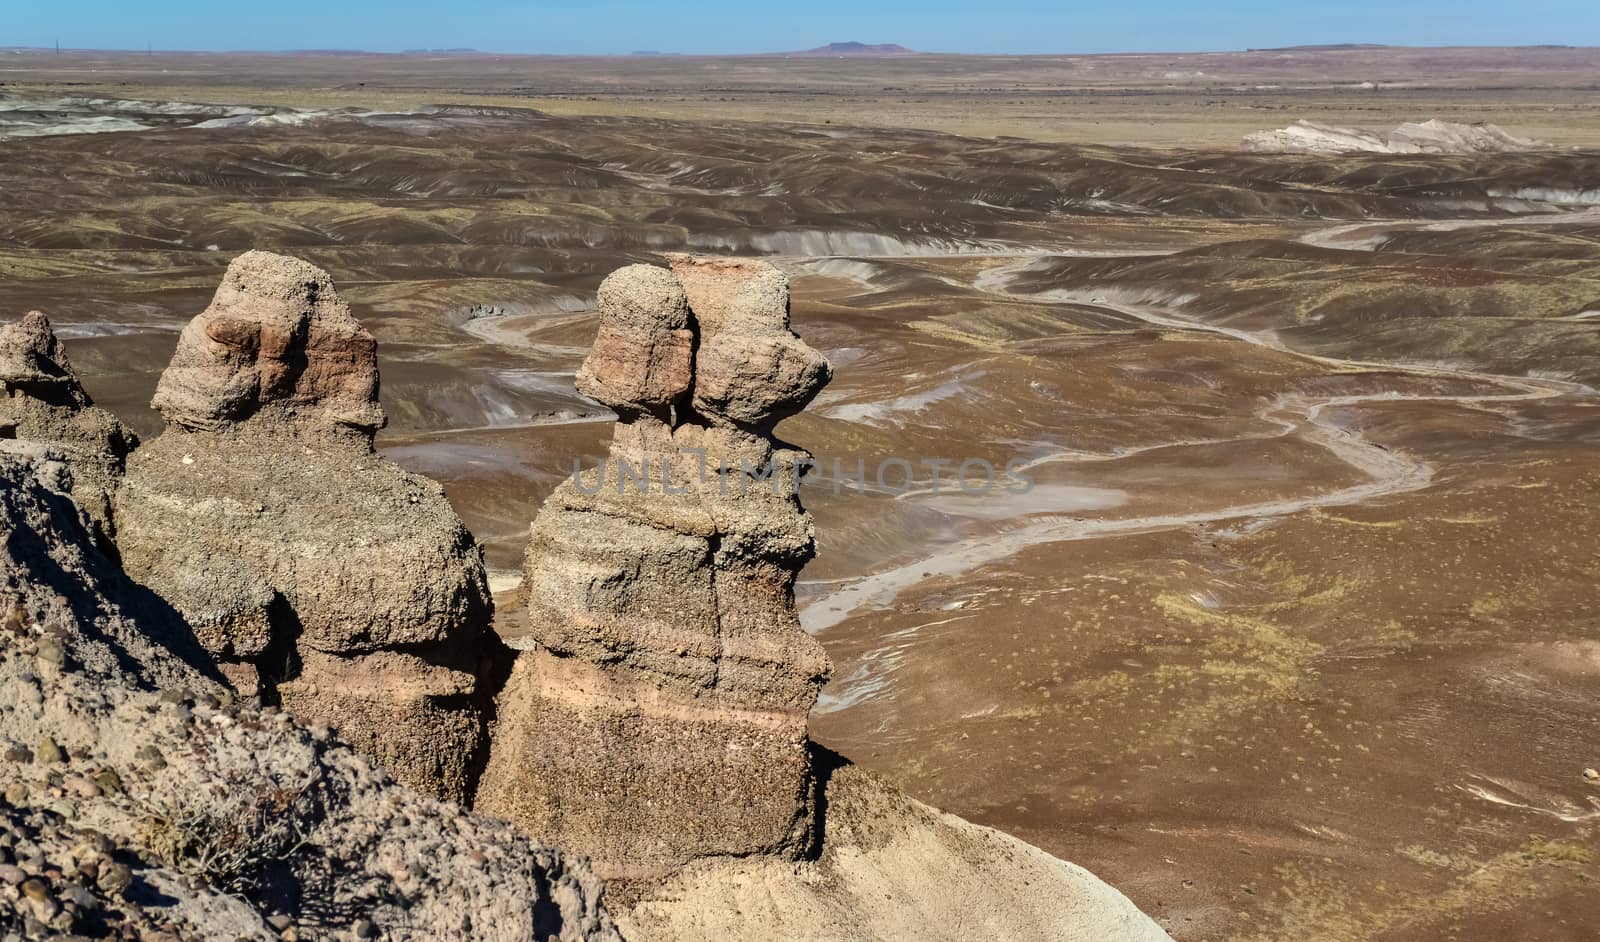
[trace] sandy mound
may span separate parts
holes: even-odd
[[[1087,871],[1004,834],[943,813],[911,799],[861,770],[846,765],[831,774],[826,785],[826,840],[821,858],[800,864],[768,857],[703,861],[683,870],[618,918],[625,935],[635,942],[717,942],[733,939],[804,939],[810,942],[858,942],[890,940],[969,942],[974,939],[1049,940],[1056,942],[1166,942],[1168,935],[1123,896]]]

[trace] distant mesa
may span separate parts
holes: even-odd
[[[821,47],[785,54],[792,56],[833,56],[878,57],[917,55],[917,51],[894,43],[870,44],[853,41],[830,43]]]

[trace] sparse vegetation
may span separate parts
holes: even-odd
[[[317,813],[314,789],[304,786],[289,789],[238,774],[226,781],[197,790],[160,794],[151,799],[148,816],[140,830],[141,841],[156,859],[175,870],[193,875],[227,891],[249,895],[259,890],[265,873],[288,862],[305,844],[307,824]]]

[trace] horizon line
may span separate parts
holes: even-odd
[[[1299,51],[1312,52],[1349,52],[1387,50],[1501,49],[1510,50],[1575,50],[1600,49],[1600,45],[1579,45],[1564,43],[1477,44],[1446,43],[1434,45],[1355,42],[1306,43],[1226,49],[1182,50],[1130,50],[1087,52],[970,52],[908,49],[889,53],[828,53],[824,47],[779,51],[747,52],[677,52],[650,50],[619,52],[502,52],[465,47],[431,49],[417,48],[390,51],[355,48],[240,49],[192,48],[155,49],[151,47],[81,47],[22,45],[0,46],[0,53],[82,54],[87,53],[118,53],[151,55],[396,56],[539,58],[775,58],[779,57],[893,59],[923,56],[954,56],[980,58],[1046,58],[1068,56],[1144,56],[1238,54]]]

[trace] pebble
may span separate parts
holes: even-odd
[[[1584,770],[1583,775],[1586,780],[1590,782],[1600,782],[1600,770],[1593,768],[1588,768]]]
[[[66,659],[66,652],[64,647],[59,641],[48,637],[41,640],[38,646],[37,657],[44,664],[58,667],[64,664]]]
[[[65,755],[57,743],[51,737],[45,736],[38,744],[34,753],[35,761],[41,764],[53,764],[65,761]]]
[[[63,883],[59,891],[61,897],[81,909],[86,910],[99,908],[99,900],[86,888],[76,883],[68,881]]]
[[[111,839],[98,831],[88,828],[82,828],[77,831],[78,842],[74,847],[72,853],[75,860],[96,860],[100,855],[108,854],[115,848]]]
[[[35,901],[45,901],[51,898],[48,888],[41,880],[31,878],[22,882],[20,889],[24,896]]]
[[[73,775],[66,780],[66,786],[69,792],[78,798],[91,799],[101,796],[101,789],[95,784],[83,776]]]
[[[17,886],[27,879],[27,875],[23,869],[13,864],[2,864],[0,868],[0,883],[9,886]]]
[[[97,883],[101,890],[113,896],[122,896],[132,886],[133,880],[132,870],[128,865],[120,863],[112,863],[101,870]]]

